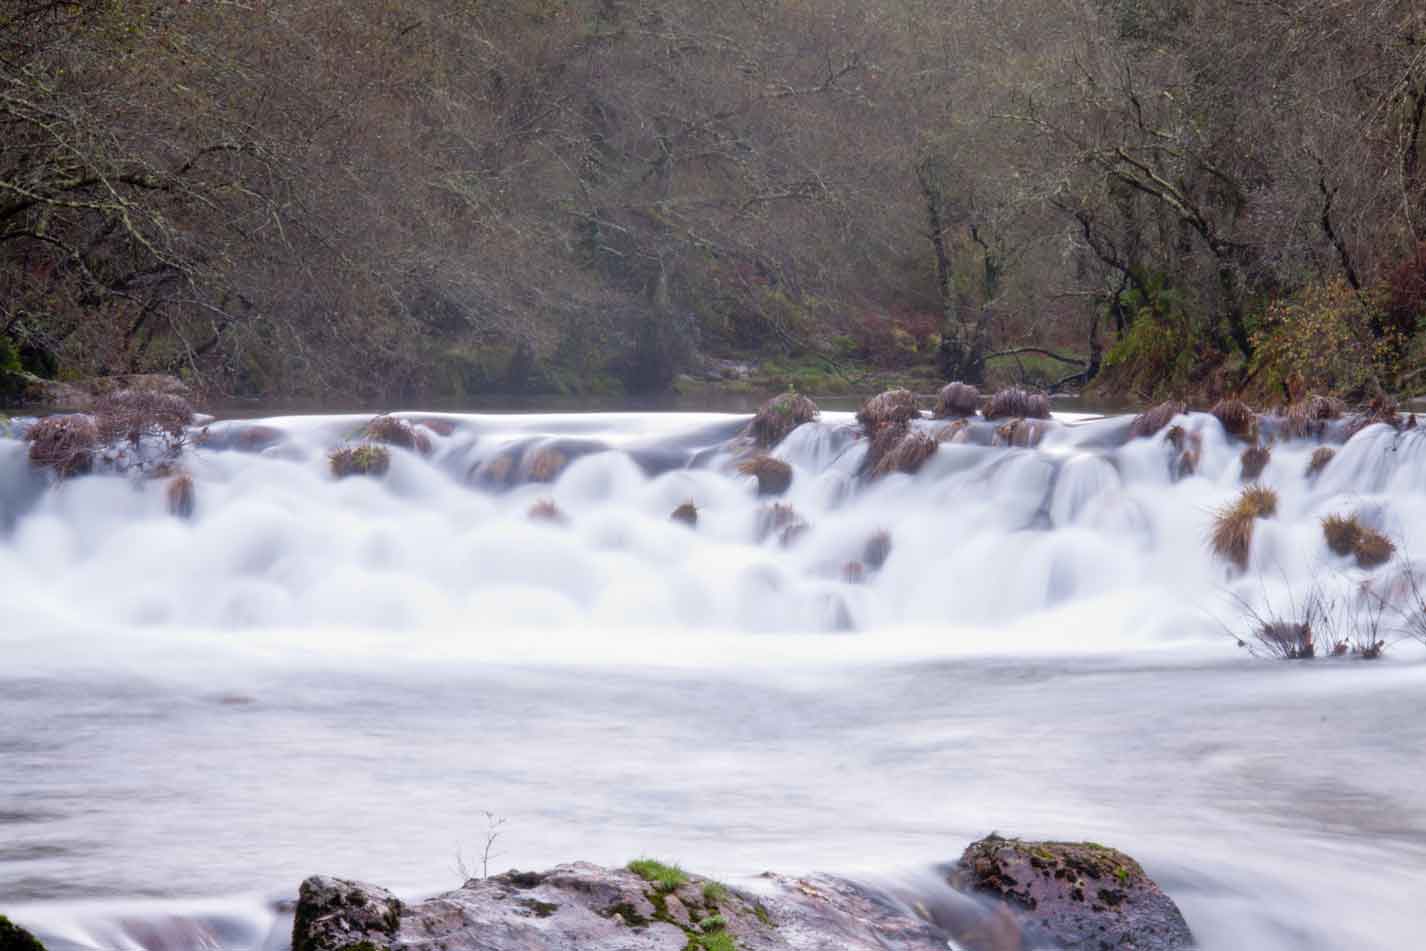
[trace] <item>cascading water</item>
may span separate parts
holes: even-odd
[[[1258,482],[1277,490],[1275,513],[1255,520],[1243,571],[1209,547],[1215,514],[1241,491],[1244,448],[1209,414],[1180,415],[1176,431],[1130,439],[1130,418],[1062,417],[1030,448],[984,421],[954,432],[929,419],[910,424],[942,442],[915,475],[863,476],[869,442],[846,413],[797,427],[772,450],[794,473],[785,495],[759,496],[755,477],[737,472],[747,417],[684,414],[414,415],[421,446],[393,449],[383,476],[335,479],[328,461],[371,417],[297,417],[210,423],[182,455],[194,487],[191,517],[172,516],[165,481],[102,474],[61,480],[30,465],[21,421],[0,439],[0,909],[64,947],[281,947],[269,902],[312,871],[357,876],[418,892],[455,884],[454,851],[479,852],[484,809],[507,817],[500,867],[661,854],[730,879],[764,869],[894,872],[952,858],[988,830],[1106,841],[1136,854],[1180,903],[1206,949],[1397,949],[1415,946],[1426,857],[1421,648],[1388,624],[1386,658],[1273,664],[1236,649],[1267,618],[1295,619],[1305,604],[1333,605],[1333,637],[1358,630],[1379,592],[1410,588],[1413,552],[1426,552],[1426,433],[1369,425],[1309,475],[1318,440],[1278,437]],[[1321,519],[1352,514],[1396,543],[1388,563],[1368,569],[1326,547]],[[696,507],[696,525],[669,517],[685,501]]]

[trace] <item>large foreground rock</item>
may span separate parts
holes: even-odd
[[[320,876],[304,882],[294,925],[293,951],[759,951],[1027,951],[1052,948],[1133,951],[1184,951],[1195,945],[1178,909],[1126,855],[1097,846],[1018,842],[994,837],[972,845],[958,864],[946,868],[948,888],[920,894],[900,887],[885,890],[830,876],[794,878],[765,874],[755,892],[732,888],[695,875],[659,884],[628,871],[575,862],[540,874],[515,872],[466,883],[462,888],[414,905],[403,905],[384,888]]]
[[[0,915],[0,951],[45,951],[44,947],[34,936],[24,929],[12,923],[4,915]]]
[[[441,951],[682,951],[688,949],[768,951],[946,951],[944,934],[888,897],[841,880],[821,877],[801,879],[769,877],[770,895],[754,895],[695,876],[667,891],[629,872],[576,862],[541,873],[511,873],[466,883],[465,887],[401,909],[392,929],[393,895],[371,885],[319,877],[304,882],[294,927],[293,951],[384,951],[390,949]]]
[[[1126,951],[1178,951],[1194,947],[1193,937],[1178,907],[1145,873],[1141,866],[1125,853],[1093,843],[1029,842],[992,835],[969,846],[957,863],[946,870],[949,884],[958,891],[986,896],[1003,903],[1020,925],[1028,946],[1073,949],[1119,949]]]

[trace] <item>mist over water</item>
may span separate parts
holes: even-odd
[[[280,946],[282,926],[271,905],[313,872],[368,879],[415,895],[457,885],[456,850],[471,864],[491,810],[507,818],[498,868],[655,855],[733,880],[768,869],[900,876],[910,882],[987,832],[1103,841],[1135,855],[1178,902],[1207,949],[1397,949],[1415,946],[1426,870],[1425,667],[1419,645],[1394,639],[1382,661],[1267,662],[1238,649],[1243,604],[1286,615],[1314,589],[1347,604],[1369,579],[1393,579],[1426,544],[1426,436],[1373,425],[1352,437],[1317,477],[1305,475],[1317,440],[1279,440],[1259,481],[1278,490],[1277,517],[1257,521],[1247,572],[1235,572],[1207,546],[1214,512],[1241,490],[1241,448],[1206,414],[1176,421],[1203,442],[1196,475],[1176,479],[1166,437],[1128,440],[1129,418],[1064,417],[1034,449],[997,446],[985,423],[939,449],[915,476],[859,477],[866,445],[849,413],[799,427],[773,451],[795,469],[785,497],[804,529],[785,536],[751,478],[734,470],[745,415],[604,413],[516,416],[432,414],[431,455],[395,449],[385,478],[334,480],[326,457],[369,417],[316,416],[216,423],[184,460],[197,488],[193,519],[169,516],[162,484],[104,475],[55,483],[29,467],[23,441],[0,437],[0,909],[60,943],[105,947],[198,946],[205,927],[229,947]],[[1371,574],[1326,549],[1319,519],[1352,513],[1398,542],[1394,560]],[[541,449],[557,449],[564,464],[552,482],[529,484],[527,470]],[[503,456],[517,476],[509,487],[485,477]],[[696,529],[668,517],[685,500],[698,506]],[[891,549],[878,569],[867,543],[884,531]],[[531,519],[531,506],[552,499],[563,520]]]

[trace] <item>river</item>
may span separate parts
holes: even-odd
[[[1132,853],[1176,900],[1207,951],[1417,947],[1426,867],[1426,650],[1394,631],[1383,659],[1264,660],[1234,643],[1247,633],[1242,605],[1287,614],[1312,590],[1341,601],[1426,550],[1426,436],[1375,425],[1355,435],[1318,476],[1305,474],[1316,439],[1280,440],[1260,480],[1279,492],[1276,517],[1258,521],[1246,572],[1234,571],[1206,545],[1214,512],[1241,489],[1239,450],[1211,415],[1179,418],[1203,443],[1196,475],[1176,478],[1163,437],[1127,440],[1128,419],[1068,415],[1034,448],[946,442],[915,476],[858,477],[866,442],[846,412],[797,428],[775,451],[796,473],[786,497],[804,529],[768,531],[769,501],[730,466],[746,415],[655,413],[408,414],[432,422],[430,456],[396,449],[384,478],[332,479],[326,457],[369,417],[321,415],[213,423],[205,443],[184,453],[197,501],[191,520],[168,515],[161,483],[98,475],[55,483],[28,465],[22,440],[0,437],[0,909],[60,948],[280,948],[284,926],[280,905],[308,873],[364,878],[415,896],[459,884],[458,858],[477,869],[491,812],[502,819],[491,869],[655,856],[734,881],[769,868],[915,879],[986,833],[1103,841]],[[1353,511],[1397,541],[1393,561],[1371,573],[1325,548],[1319,519]],[[481,476],[500,455],[527,460],[540,448],[558,448],[563,466],[551,482],[494,486]],[[690,499],[700,510],[696,529],[668,518]],[[883,531],[891,546],[879,569],[866,544]],[[539,499],[554,501],[559,520],[529,518]]]

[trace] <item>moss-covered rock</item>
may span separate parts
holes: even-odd
[[[325,876],[314,876],[301,883],[294,919],[291,951],[379,951],[391,947],[399,927],[404,904],[390,892],[373,885]]]
[[[971,844],[948,871],[947,880],[956,890],[990,898],[1006,906],[1021,928],[1026,947],[1101,948],[1132,948],[1136,951],[1181,951],[1195,947],[1191,931],[1175,903],[1149,878],[1137,861],[1120,851],[1091,842],[1039,842],[990,836]]]
[[[45,951],[44,945],[32,934],[25,929],[13,923],[4,916],[0,914],[0,951]]]

